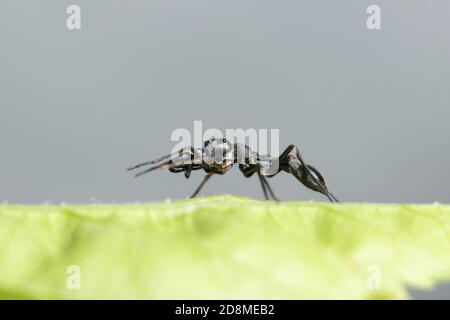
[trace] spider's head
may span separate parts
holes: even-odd
[[[205,162],[212,166],[214,168],[220,171],[228,170],[232,166],[234,157],[233,153],[234,151],[233,146],[230,142],[223,138],[220,139],[212,137],[210,140],[205,141],[203,153]]]
[[[333,202],[339,202],[334,196],[328,189],[327,185],[323,177],[317,169],[310,165],[305,166],[299,166],[297,170],[293,172],[294,176],[304,185],[308,188],[312,190],[323,194],[328,197],[329,200]]]

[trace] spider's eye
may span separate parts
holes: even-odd
[[[227,141],[224,137],[223,139],[223,143],[226,143]]]

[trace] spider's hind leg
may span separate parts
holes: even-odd
[[[265,184],[273,200],[277,201],[278,203],[280,200],[275,195],[271,187],[270,186],[268,181],[266,177],[262,175],[260,175],[260,177]]]
[[[258,172],[258,177],[260,181],[261,186],[264,194],[265,200],[269,200],[268,194],[267,192],[265,183],[263,179],[264,179],[262,175]]]
[[[260,181],[261,187],[262,188],[265,199],[266,200],[270,200],[269,196],[267,191],[268,189],[270,194],[274,200],[278,201],[277,197],[275,196],[266,179],[264,175],[261,174],[261,168],[257,165],[240,164],[239,167],[241,171],[244,175],[246,178],[251,177],[256,171]]]

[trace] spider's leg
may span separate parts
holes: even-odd
[[[148,165],[154,163],[151,161],[145,161],[147,162],[143,162],[127,168],[128,171],[133,170],[140,167]]]
[[[173,159],[174,158],[177,156],[183,156],[183,154],[188,153],[190,153],[192,157],[192,155],[197,155],[196,152],[196,150],[191,146],[189,147],[184,147],[175,152],[161,157],[156,159],[149,162],[150,164],[154,164],[166,159],[171,158]]]
[[[192,165],[188,164],[187,164],[184,169],[185,169],[185,170],[184,174],[186,178],[189,178],[191,174],[192,170]]]
[[[279,200],[275,195],[271,187],[270,186],[266,177],[261,175],[260,177],[265,184],[266,184],[267,188],[268,189],[271,196],[275,201],[279,202]]]
[[[142,162],[128,168],[127,169],[128,171],[133,170],[138,168],[144,166],[152,164],[154,164],[163,160],[170,158],[175,155],[179,153],[177,151],[177,153],[166,155],[157,159],[149,161]]]
[[[239,168],[246,178],[248,178],[252,176],[256,171],[264,194],[265,200],[269,200],[265,183],[264,183],[262,175],[261,175],[259,167],[257,165],[239,164]]]
[[[193,198],[197,196],[197,195],[208,180],[213,174],[213,172],[209,172],[203,179],[201,183],[197,188],[193,194],[192,194],[190,198]]]
[[[334,198],[332,198],[329,194],[325,194],[325,195],[329,200],[331,202],[335,202]]]
[[[160,168],[164,168],[169,169],[176,166],[175,164],[171,163],[171,161],[167,161],[159,165],[151,167],[136,174],[135,175],[136,178],[142,175],[152,171]]]
[[[339,203],[339,200],[330,192],[328,192],[328,195],[327,195],[331,202],[334,202]],[[330,199],[331,198],[333,199]]]
[[[130,167],[126,169],[129,170],[133,170],[140,167],[152,164],[155,164],[164,160],[169,159],[169,158],[174,159],[178,156],[181,157],[185,154],[190,154],[191,156],[191,160],[193,157],[194,162],[201,158],[202,155],[196,150],[192,147],[184,147],[173,153],[165,155],[156,159],[150,161],[146,161]]]
[[[264,194],[265,200],[269,200],[268,194],[266,188],[266,187],[263,176],[258,172],[258,177],[260,181],[262,189]]]

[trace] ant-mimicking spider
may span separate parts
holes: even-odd
[[[312,166],[305,163],[301,156],[299,149],[295,145],[290,145],[278,158],[267,155],[260,155],[245,144],[239,143],[231,143],[225,139],[215,139],[214,137],[204,142],[204,148],[196,149],[189,147],[182,148],[175,153],[169,154],[151,161],[142,162],[127,169],[132,170],[147,165],[158,164],[136,174],[135,178],[159,168],[163,168],[175,173],[184,172],[186,178],[189,178],[192,171],[203,169],[207,174],[190,198],[194,198],[212,175],[217,174],[222,175],[232,168],[233,164],[238,164],[240,170],[247,178],[251,176],[256,172],[259,178],[264,195],[266,200],[270,200],[268,194],[276,201],[279,201],[272,190],[267,180],[282,171],[292,174],[304,185],[311,190],[324,194],[332,202],[339,202],[335,196],[329,191],[324,179],[320,173]]]

